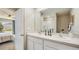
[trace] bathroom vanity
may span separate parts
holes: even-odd
[[[21,8],[23,9],[19,9],[16,13],[15,29],[15,33],[16,39],[15,41],[16,49],[25,50],[27,46],[28,51],[29,50],[78,50],[79,48],[79,39],[79,35],[75,35],[77,36],[78,36],[78,37],[72,37],[72,35],[68,34],[64,35],[64,33],[77,33],[79,34],[79,10],[70,8],[48,8],[44,10],[38,11],[37,8],[32,9],[30,8],[25,8],[27,9]],[[60,34],[63,33],[62,35]],[[70,36],[67,36],[68,35]]]
[[[55,33],[51,36],[45,36],[44,34],[34,33],[27,33],[27,49],[30,50],[78,50],[79,48],[79,39],[78,38],[64,37],[58,36],[61,34],[55,34]]]
[[[42,34],[37,33],[33,32],[35,33],[27,33],[27,49],[30,50],[78,50],[79,48],[79,35],[74,35],[69,33],[79,33],[79,32],[75,31],[73,31],[73,27],[75,30],[74,26],[75,22],[74,24],[75,19],[74,21],[75,18],[71,17],[74,15],[72,15],[70,10],[72,9],[67,9],[64,14],[64,12],[60,12],[63,11],[61,9],[58,10],[61,10],[61,11],[53,11],[55,10],[53,9],[48,9],[40,12],[43,14],[41,15],[42,19],[41,22],[41,26],[40,33]]]

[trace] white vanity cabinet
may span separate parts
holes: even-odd
[[[39,38],[35,38],[34,41],[34,50],[43,50],[43,40]]]
[[[78,48],[72,44],[67,43],[63,42],[61,42],[53,40],[55,38],[52,39],[42,38],[38,36],[33,36],[27,35],[27,49],[30,50],[79,50],[79,48]]]
[[[43,50],[43,40],[40,39],[35,37],[28,36],[27,39],[27,49],[30,50]]]
[[[51,41],[48,40],[44,40],[44,50],[78,50],[79,48],[72,47],[72,46],[62,44],[62,43]]]

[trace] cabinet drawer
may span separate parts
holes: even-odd
[[[61,43],[54,42],[52,41],[44,40],[44,48],[46,46],[55,48],[61,50],[75,50],[79,49],[79,48],[72,47],[67,45],[65,45]]]

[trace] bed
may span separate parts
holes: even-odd
[[[13,34],[9,33],[0,33],[0,43],[1,43],[14,40],[14,38]]]

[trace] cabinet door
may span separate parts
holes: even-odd
[[[34,41],[34,50],[43,50],[43,40],[38,38],[35,38]]]
[[[43,45],[42,44],[34,43],[34,50],[43,50]]]
[[[29,37],[27,39],[27,49],[30,50],[34,50],[34,47],[33,38]]]

